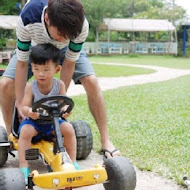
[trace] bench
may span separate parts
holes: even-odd
[[[136,44],[135,54],[136,53],[144,54],[148,53],[148,50],[145,44]]]
[[[0,52],[0,63],[2,63],[9,62],[11,58],[12,52],[13,51],[4,51]]]

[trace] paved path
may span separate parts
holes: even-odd
[[[132,64],[112,63],[100,63],[98,64],[115,65],[126,66],[143,68],[155,70],[156,72],[149,74],[137,75],[126,77],[99,77],[99,83],[103,91],[120,87],[125,86],[130,86],[140,84],[150,83],[164,81],[173,79],[177,78],[181,76],[188,75],[190,74],[190,70],[180,69],[174,69],[163,67],[156,66],[142,65]],[[71,84],[67,94],[70,96],[82,94],[85,94],[85,91],[81,85],[74,85],[72,82]]]
[[[99,81],[102,91],[106,90],[116,88],[123,86],[128,86],[140,84],[170,80],[178,77],[190,74],[190,70],[177,69],[173,69],[155,66],[139,65],[124,64],[116,63],[108,63],[111,65],[117,65],[137,67],[146,68],[152,69],[156,71],[155,73],[143,75],[139,75],[126,77],[116,77],[110,78],[100,77]],[[135,167],[137,174],[137,185],[136,190],[178,190],[183,189],[177,185],[172,181],[166,179],[152,172],[140,171]],[[92,151],[92,152],[87,159],[79,162],[82,168],[86,168],[93,167],[93,165],[97,163],[102,164],[102,156]],[[72,82],[68,91],[68,96],[72,96],[86,93],[81,85],[74,85]],[[40,172],[46,172],[46,167],[42,166],[41,161],[35,161],[30,165],[32,170],[38,168]],[[5,167],[18,167],[18,158],[14,159],[9,155],[9,159]],[[78,190],[104,190],[102,184],[98,185],[88,187],[78,188]],[[2,118],[1,111],[0,114],[0,125],[4,125]],[[35,187],[35,190],[42,190],[39,188]]]

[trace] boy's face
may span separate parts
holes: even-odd
[[[49,34],[53,40],[61,42],[66,42],[67,39],[65,37],[61,36],[57,28],[53,26],[50,25],[49,19],[47,13],[45,13],[45,19],[46,27],[49,33]]]
[[[53,78],[55,74],[56,73],[60,71],[60,66],[55,66],[55,65],[52,61],[52,60],[49,61],[44,64],[46,65],[33,64],[32,62],[32,71],[35,78],[38,82],[39,84],[46,85],[50,83],[50,82]]]

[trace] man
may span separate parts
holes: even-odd
[[[2,111],[8,134],[10,134],[12,111],[15,98],[14,91],[16,94],[16,106],[21,117],[24,117],[21,110],[21,104],[27,79],[27,74],[29,79],[32,76],[29,57],[30,53],[30,49],[37,44],[50,43],[62,50],[62,57],[61,61],[62,67],[60,79],[64,81],[67,90],[72,78],[76,84],[82,83],[86,91],[90,110],[99,128],[102,147],[103,152],[107,158],[121,154],[114,146],[109,139],[107,124],[107,117],[104,99],[96,77],[88,58],[82,48],[82,46],[88,34],[88,22],[84,15],[84,10],[80,2],[76,0],[29,0],[21,12],[18,22],[16,30],[18,40],[17,41],[17,49],[10,62],[0,82],[0,99]]]

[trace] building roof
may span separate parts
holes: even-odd
[[[0,15],[0,28],[7,29],[15,29],[16,27],[17,21],[19,16],[13,15]]]
[[[145,19],[128,19],[110,18],[104,18],[102,23],[99,25],[99,29],[103,30],[118,31],[123,31],[148,32],[167,31],[174,31],[175,29],[175,28],[172,23],[167,20],[163,20]]]

